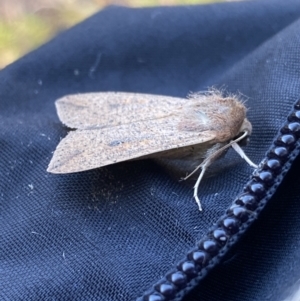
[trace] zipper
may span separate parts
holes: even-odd
[[[250,177],[243,190],[236,198],[232,204],[226,211],[224,215],[210,228],[205,236],[197,243],[195,248],[191,249],[181,261],[158,282],[136,300],[139,301],[179,301],[189,292],[196,287],[201,280],[207,275],[210,270],[216,266],[238,239],[249,227],[256,219],[276,191],[300,151],[300,99],[294,104],[292,112],[288,115],[287,120],[278,133],[273,142],[265,157]]]

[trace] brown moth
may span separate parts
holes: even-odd
[[[84,171],[128,160],[150,158],[187,159],[196,158],[195,162],[201,163],[186,179],[199,169],[202,169],[194,188],[194,197],[201,211],[201,205],[198,196],[198,187],[205,172],[211,163],[223,155],[231,145],[251,166],[256,167],[244,153],[238,143],[250,136],[252,131],[251,123],[246,119],[246,106],[235,96],[223,97],[220,91],[212,90],[206,93],[191,94],[187,99],[166,96],[134,93],[108,92],[69,95],[58,99],[55,104],[59,118],[67,126],[76,130],[69,133],[57,146],[47,170],[52,173],[71,173]]]

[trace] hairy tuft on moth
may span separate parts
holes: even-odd
[[[205,172],[212,163],[223,155],[230,146],[249,164],[256,168],[257,166],[248,158],[239,145],[246,141],[251,134],[252,130],[251,124],[246,117],[246,107],[235,95],[224,97],[220,91],[211,90],[205,93],[192,94],[186,99],[166,96],[145,94],[116,92],[105,92],[70,95],[58,99],[55,104],[59,118],[67,126],[76,130],[69,133],[57,146],[47,170],[52,173],[70,173],[79,172],[134,159],[159,158],[193,160],[195,164],[195,169],[185,180],[201,168],[200,174],[194,188],[194,196],[200,211],[202,210],[200,201],[198,197],[198,188]]]

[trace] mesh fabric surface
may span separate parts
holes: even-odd
[[[222,172],[202,182],[199,192],[204,211],[200,214],[192,197],[193,192],[189,183],[179,182],[158,164],[151,160],[126,162],[77,174],[59,175],[47,174],[46,169],[55,148],[69,130],[61,124],[56,114],[54,103],[56,99],[67,94],[100,91],[122,91],[148,93],[185,97],[189,92],[205,90],[212,86],[223,87],[230,92],[240,92],[247,96],[248,117],[254,127],[251,142],[244,150],[254,162],[259,163],[296,100],[300,97],[300,5],[296,0],[285,3],[272,1],[213,4],[215,5],[132,9],[117,7],[108,8],[60,35],[1,71],[0,76],[0,176],[0,238],[0,300],[80,300],[123,301],[134,300],[155,283],[185,255],[227,209],[248,179],[252,169],[231,151],[226,155]],[[281,300],[287,289],[299,279],[300,256],[298,251],[300,245],[299,160],[297,160],[270,204],[224,262],[211,272],[185,300],[270,300]]]

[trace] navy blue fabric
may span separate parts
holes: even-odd
[[[300,98],[300,4],[296,1],[270,1],[262,2],[223,3],[211,5],[133,9],[117,7],[108,8],[58,36],[43,46],[20,59],[0,72],[0,177],[0,300],[81,300],[122,301],[135,300],[170,270],[205,233],[210,226],[225,212],[248,179],[253,169],[230,151],[222,161],[222,172],[203,181],[199,192],[204,210],[200,214],[192,197],[192,183],[179,182],[157,163],[151,160],[127,162],[81,173],[65,175],[47,174],[46,169],[55,148],[69,130],[58,120],[54,104],[57,98],[67,94],[97,91],[121,91],[149,93],[185,97],[189,92],[205,90],[211,86],[223,87],[230,92],[239,92],[247,96],[248,116],[253,125],[253,135],[245,151],[253,161],[259,163],[296,100]],[[281,300],[286,292],[300,277],[299,194],[299,160],[297,160],[267,208],[223,262],[204,279],[184,300]]]

